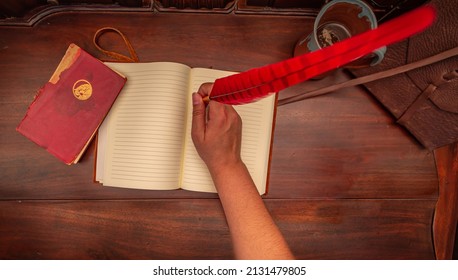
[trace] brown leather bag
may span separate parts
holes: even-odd
[[[367,88],[396,118],[399,124],[403,125],[414,137],[426,147],[431,150],[458,141],[458,59],[456,55],[430,65],[422,67],[397,75],[365,84]],[[443,52],[458,47],[458,8],[456,0],[434,0],[430,2],[437,8],[437,21],[428,29],[422,33],[413,37],[408,40],[389,47],[384,60],[379,66],[352,71],[357,77],[381,71],[423,59]]]
[[[429,29],[422,33],[400,43],[389,46],[382,63],[374,67],[350,70],[357,78],[315,90],[279,100],[278,105],[280,106],[329,93],[342,88],[364,84],[367,88],[396,118],[398,123],[404,126],[424,146],[431,150],[451,143],[458,142],[458,27],[456,23],[458,16],[458,9],[456,0],[430,1],[437,9],[437,20]]]

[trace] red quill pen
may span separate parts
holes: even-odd
[[[424,30],[433,23],[435,16],[435,10],[430,6],[426,5],[398,17],[381,25],[377,28],[357,35],[325,48],[293,58],[215,80],[209,99],[225,104],[236,105],[253,102],[274,93],[339,67],[370,53],[379,48],[400,41]]]

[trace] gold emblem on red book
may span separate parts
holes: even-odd
[[[76,98],[80,100],[86,100],[90,98],[92,94],[92,85],[86,80],[82,79],[77,81],[76,81],[73,86],[73,93]]]

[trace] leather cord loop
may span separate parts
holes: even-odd
[[[118,62],[139,62],[139,59],[136,53],[127,37],[119,30],[115,28],[111,27],[105,27],[100,29],[98,29],[93,38],[93,42],[97,49],[105,55],[115,59]],[[129,52],[130,56],[130,57],[120,54],[116,52],[106,50],[99,45],[99,38],[104,34],[109,32],[113,32],[119,35],[123,40]]]

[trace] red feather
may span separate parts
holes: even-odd
[[[236,105],[253,102],[281,90],[337,68],[366,55],[379,48],[400,41],[424,30],[433,23],[435,16],[435,10],[427,4],[381,25],[377,28],[354,36],[325,48],[293,58],[215,80],[209,99],[227,104]]]

